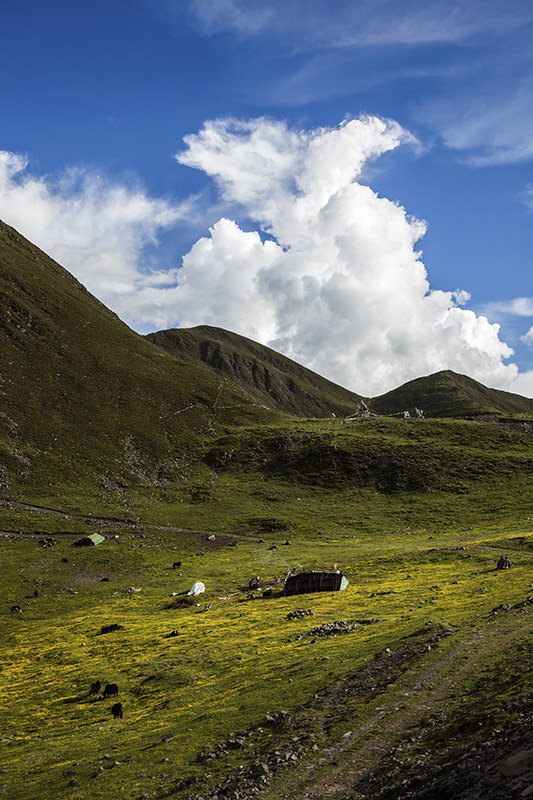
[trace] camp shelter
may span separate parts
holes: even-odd
[[[348,579],[338,570],[333,571],[313,571],[298,573],[290,576],[285,580],[284,594],[289,595],[319,592],[324,592],[344,590],[348,584]]]
[[[100,534],[95,533],[84,537],[74,542],[74,546],[93,546],[101,543],[105,541],[105,537]]]

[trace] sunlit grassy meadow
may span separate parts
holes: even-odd
[[[533,537],[528,517],[527,470],[519,465],[531,458],[531,445],[521,436],[508,442],[509,470],[504,469],[506,451],[498,449],[490,433],[483,446],[485,474],[492,462],[493,485],[466,474],[456,492],[460,457],[437,478],[454,484],[453,491],[380,491],[373,485],[333,485],[330,475],[313,465],[313,478],[302,476],[303,462],[282,465],[291,475],[269,474],[255,462],[219,471],[199,460],[183,482],[129,493],[125,500],[109,496],[76,505],[76,494],[48,498],[47,505],[63,514],[5,506],[0,544],[4,584],[1,622],[3,630],[1,742],[3,769],[0,780],[7,797],[30,799],[69,796],[102,798],[118,792],[127,797],[162,797],[175,788],[181,777],[198,776],[198,787],[214,785],[220,773],[264,750],[267,734],[255,736],[246,753],[232,751],[206,765],[195,762],[196,755],[238,730],[255,728],[267,713],[312,706],[315,697],[411,634],[444,626],[467,640],[477,628],[491,624],[491,610],[502,603],[513,604],[532,594]],[[253,574],[267,580],[285,576],[288,569],[332,569],[336,564],[351,581],[345,592],[283,597],[280,584],[273,584],[273,596],[248,600],[245,585]],[[407,429],[399,422],[387,427],[390,436],[422,438],[428,461],[441,439],[452,452],[473,433],[467,423],[433,423],[433,427]],[[308,635],[311,628],[332,620],[379,619],[348,634],[319,638]],[[109,711],[115,700],[88,696],[91,682],[117,683],[125,717],[114,720]],[[361,429],[340,432],[321,422],[322,435],[331,437],[331,447],[353,448]],[[207,588],[190,607],[166,608],[201,579]],[[79,534],[96,530],[106,535],[105,543],[88,549],[71,546]],[[361,722],[375,707],[376,699],[365,699],[354,712]],[[513,570],[496,571],[496,561],[504,551],[513,557]],[[312,609],[315,616],[286,620],[289,610]],[[474,463],[476,442],[463,449],[463,464]],[[41,548],[39,531],[56,539],[53,547]],[[115,622],[124,628],[102,635],[100,628]],[[36,492],[25,500],[46,505]],[[423,657],[429,665],[436,654],[433,648]],[[91,521],[88,514],[116,519]],[[191,790],[184,788],[176,795],[186,797]]]

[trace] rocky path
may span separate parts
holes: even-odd
[[[464,701],[463,692],[466,684],[481,674],[486,664],[525,637],[533,622],[533,605],[527,601],[522,606],[480,618],[476,624],[461,630],[445,627],[404,640],[319,695],[287,717],[263,720],[262,728],[272,727],[273,736],[263,748],[253,747],[254,760],[246,752],[262,730],[243,732],[241,764],[206,794],[188,794],[189,800],[249,800],[253,797],[281,800],[465,800],[512,800],[533,795],[524,793],[533,782],[527,773],[533,764],[533,742],[523,714],[520,730],[502,731],[481,749],[462,741],[465,754],[444,764],[446,744],[441,742],[435,755],[429,738],[454,703]],[[202,763],[221,756],[228,750],[222,745],[219,751],[198,756]]]
[[[420,727],[427,721],[436,717],[453,702],[463,683],[479,674],[484,664],[501,651],[505,651],[516,640],[524,636],[524,622],[531,631],[532,611],[531,607],[525,611],[503,616],[481,624],[468,639],[459,633],[441,644],[425,644],[426,654],[420,657],[418,668],[415,663],[417,655],[409,659],[409,679],[396,678],[396,683],[401,685],[401,700],[395,690],[391,703],[385,693],[376,698],[376,712],[359,724],[354,718],[352,725],[346,718],[347,732],[323,750],[316,762],[302,763],[283,778],[282,794],[277,794],[273,783],[273,797],[296,798],[300,800],[324,800],[330,798],[337,800],[375,800],[379,797],[376,782],[368,781],[369,794],[363,784],[388,759],[396,760],[396,754],[408,750],[410,745],[420,743]],[[389,800],[403,800],[408,796],[404,787],[397,787],[397,792],[382,795]],[[514,755],[507,750],[494,754],[498,763],[506,756]],[[455,800],[461,796],[456,788],[445,797]],[[339,693],[330,700],[337,706],[343,691],[341,687]],[[437,800],[437,795],[427,794],[419,796],[433,800]],[[427,772],[427,765],[422,758],[421,771]],[[526,742],[518,742],[516,747],[524,749]],[[453,773],[447,790],[454,784]],[[428,648],[432,648],[438,653],[442,650],[442,655],[437,655]],[[344,689],[345,695],[350,693],[349,687]]]

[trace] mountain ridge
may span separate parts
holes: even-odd
[[[177,328],[146,334],[145,338],[186,363],[191,363],[234,381],[260,401],[280,411],[298,416],[347,416],[355,413],[363,397],[373,414],[390,415],[409,411],[414,417],[416,408],[420,408],[430,417],[479,417],[483,415],[533,413],[533,400],[519,395],[487,387],[474,379],[451,370],[444,370],[414,379],[386,393],[372,398],[351,391],[334,383],[281,354],[244,336],[217,327],[202,325],[191,328]]]
[[[436,373],[414,379],[391,391],[370,399],[369,404],[371,411],[383,414],[389,414],[402,409],[414,412],[415,407],[422,408],[429,416],[452,417],[477,417],[494,414],[520,414],[533,412],[533,400],[520,395],[487,387],[474,379],[451,370],[442,370]]]
[[[178,328],[146,334],[145,338],[181,360],[201,366],[216,374],[227,377],[237,383],[258,400],[280,411],[298,416],[314,416],[347,415],[355,411],[362,396],[340,386],[272,349],[244,336],[218,327],[203,325],[185,329]]]

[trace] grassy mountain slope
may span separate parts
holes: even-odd
[[[338,416],[345,416],[355,412],[361,396],[333,383],[269,348],[237,334],[212,326],[199,326],[194,328],[164,330],[149,334],[145,337],[183,362],[205,367],[216,374],[229,378],[266,405],[296,416],[326,417],[333,412]],[[469,377],[447,370],[413,380],[383,395],[370,399],[369,404],[372,411],[381,414],[392,414],[408,410],[413,414],[415,407],[422,408],[429,417],[461,417],[500,414],[509,415],[533,412],[533,400],[511,393],[489,388]]]
[[[339,416],[345,416],[355,411],[361,396],[339,386],[267,347],[247,338],[220,328],[208,326],[199,326],[194,328],[164,330],[146,335],[147,339],[183,361],[205,367],[216,374],[233,380],[261,402],[280,411],[297,416],[319,417],[330,416],[332,412]]]
[[[0,382],[2,401],[0,416],[1,477],[4,487],[21,480],[34,487],[75,481],[118,486],[136,481],[157,481],[159,475],[171,472],[176,458],[195,445],[199,435],[228,422],[265,420],[274,416],[236,385],[193,365],[180,362],[134,333],[79,283],[68,272],[8,226],[0,223],[0,344],[2,356]]]
[[[533,702],[531,570],[533,566],[532,496],[533,438],[523,426],[506,428],[470,420],[430,419],[414,423],[397,419],[300,419],[265,410],[230,380],[178,360],[135,335],[56,264],[8,228],[0,228],[1,461],[0,552],[2,560],[0,710],[0,788],[10,800],[140,798],[205,798],[422,800],[414,784],[432,779],[424,798],[495,799],[527,791],[526,773],[509,777],[499,770],[500,761],[528,749]],[[336,565],[351,581],[346,591],[284,598],[278,578],[290,569],[331,569]],[[88,693],[92,682],[118,683],[118,699]],[[95,548],[72,547],[78,536],[99,531],[106,539]],[[272,593],[247,592],[248,578],[258,574]],[[206,592],[188,604],[185,594],[196,580],[205,581]],[[502,552],[512,557],[512,569],[495,569]],[[110,707],[119,699],[124,717],[113,719]]]
[[[533,399],[529,399],[516,394],[489,388],[467,376],[446,370],[410,381],[396,389],[374,398],[369,403],[372,412],[389,414],[408,409],[413,414],[415,406],[422,409],[430,417],[454,417],[477,416],[485,414],[517,414],[533,412]]]

